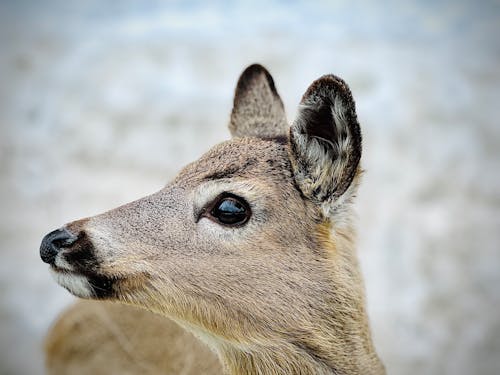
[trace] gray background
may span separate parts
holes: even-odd
[[[365,276],[371,322],[377,347],[391,374],[496,374],[500,372],[500,214],[500,130],[499,126],[500,42],[500,2],[429,1],[413,3],[399,1],[271,2],[267,1],[239,2],[113,2],[95,0],[82,2],[54,1],[0,1],[0,300],[0,374],[38,374],[42,372],[41,340],[49,325],[72,297],[52,281],[37,252],[42,235],[68,221],[97,213],[160,189],[182,166],[230,135],[226,128],[236,78],[246,65],[258,61],[270,68],[292,120],[301,95],[312,80],[325,73],[336,73],[352,86],[364,135],[363,163],[366,171],[358,202],[359,222],[359,252]]]

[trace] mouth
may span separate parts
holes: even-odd
[[[80,298],[91,299],[102,299],[109,298],[113,293],[113,288],[114,280],[111,278],[86,272],[78,272],[54,265],[50,265],[50,272],[55,281],[60,285],[66,289],[72,294]]]
[[[94,297],[94,292],[92,287],[87,277],[77,273],[60,268],[56,266],[50,266],[50,273],[57,283],[66,289],[71,293],[76,296],[82,298],[90,298]]]

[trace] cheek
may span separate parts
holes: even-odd
[[[258,250],[258,249],[268,236],[268,229],[265,225],[251,221],[240,227],[228,227],[217,223],[207,218],[202,218],[198,223],[196,234],[196,240],[192,245],[196,247],[201,247],[214,253],[228,251],[232,253],[231,249],[238,249],[243,253],[250,251]]]

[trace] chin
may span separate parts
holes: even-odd
[[[86,276],[69,271],[61,270],[51,266],[50,272],[53,277],[57,283],[66,289],[75,296],[88,299],[97,297],[95,291],[89,280]]]
[[[89,271],[70,270],[52,265],[50,271],[57,283],[74,295],[81,298],[92,299],[111,299],[116,297],[115,286],[119,279]]]

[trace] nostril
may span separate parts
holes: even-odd
[[[70,246],[76,242],[78,238],[77,236],[70,232],[65,228],[61,228],[47,234],[43,239],[40,248],[40,255],[42,260],[47,263],[53,264],[58,253],[62,249]]]
[[[69,247],[73,244],[74,244],[77,239],[77,236],[75,236],[71,233],[66,230],[65,231],[70,235],[68,236],[63,236],[57,237],[52,240],[52,242],[56,247],[61,248]]]

